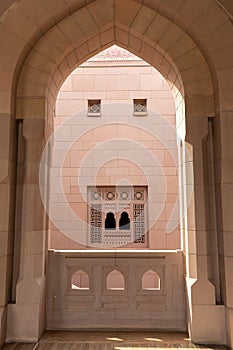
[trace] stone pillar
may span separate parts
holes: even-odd
[[[45,256],[47,248],[46,245],[46,214],[41,200],[39,184],[39,170],[41,157],[45,142],[45,121],[38,119],[23,119],[22,133],[24,140],[24,160],[22,184],[22,192],[21,229],[19,269],[18,279],[16,285],[15,302],[8,305],[7,324],[7,341],[37,341],[45,327]]]
[[[216,178],[217,216],[218,236],[220,244],[219,256],[220,264],[220,279],[222,295],[222,301],[225,306],[226,316],[227,345],[233,348],[233,274],[232,270],[233,264],[233,137],[233,111],[227,111],[217,115],[214,121],[214,144],[215,166]]]
[[[6,332],[6,315],[7,303],[11,301],[11,281],[12,271],[13,249],[14,219],[14,209],[15,187],[15,158],[16,142],[17,138],[16,133],[16,119],[9,114],[0,114],[0,199],[1,197],[0,204],[0,347],[4,344]]]
[[[207,169],[207,161],[208,153],[206,153],[208,140],[208,118],[204,117],[186,117],[186,148],[190,155],[186,162],[191,162],[191,166],[186,168],[190,170],[186,174],[186,188],[193,188],[191,197],[191,201],[187,209],[187,217],[185,230],[186,240],[186,264],[187,268],[186,275],[187,301],[187,310],[189,330],[190,336],[193,341],[204,343],[225,343],[225,337],[224,307],[221,305],[216,305],[216,292],[214,284],[212,283],[213,275],[212,252],[210,243],[212,238],[211,223],[211,208],[208,199],[209,193]]]

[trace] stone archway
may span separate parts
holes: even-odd
[[[123,6],[119,1],[103,1],[97,0],[76,11],[59,6],[55,19],[57,23],[53,26],[51,16],[42,33],[35,38],[26,59],[18,59],[15,80],[17,86],[16,109],[16,117],[23,120],[23,134],[26,152],[24,181],[23,185],[22,232],[23,240],[20,278],[16,293],[16,303],[8,306],[8,322],[14,325],[8,333],[8,340],[37,339],[43,329],[45,279],[44,264],[45,250],[46,220],[40,200],[38,188],[33,172],[39,165],[41,150],[52,125],[54,101],[58,90],[64,80],[77,65],[104,48],[115,43],[128,49],[150,63],[161,72],[170,83],[174,91],[180,123],[184,122],[184,112],[186,127],[186,139],[192,147],[194,180],[195,193],[187,221],[187,249],[186,254],[188,263],[187,284],[191,337],[195,340],[206,341],[213,336],[216,341],[224,342],[222,331],[216,332],[216,325],[207,321],[214,317],[223,324],[223,306],[216,306],[214,286],[209,280],[208,263],[208,250],[203,248],[208,242],[208,230],[206,206],[206,197],[202,197],[205,187],[204,167],[206,160],[204,153],[204,141],[209,133],[208,124],[208,117],[214,117],[217,112],[215,106],[217,93],[213,86],[213,80],[206,58],[189,35],[172,21],[153,8],[132,0],[125,1]],[[30,318],[31,329],[26,330],[19,326],[22,312]],[[204,306],[206,317],[201,333],[198,326],[200,313]],[[39,245],[35,246],[35,241],[39,235]],[[30,208],[34,198],[35,208]],[[12,101],[6,93],[7,102]],[[24,293],[30,285],[29,294]],[[29,217],[24,214],[29,212],[33,214]],[[227,106],[227,98],[223,104]],[[190,235],[194,243],[189,240]],[[27,249],[27,245],[34,248]]]

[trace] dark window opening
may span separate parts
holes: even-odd
[[[110,213],[107,213],[105,221],[105,229],[116,229],[116,221],[113,213],[112,212],[108,212]]]
[[[100,116],[101,112],[101,100],[88,100],[88,116]]]
[[[137,115],[139,116],[143,116],[147,115],[147,100],[145,99],[134,99],[134,115],[137,116]]]
[[[119,222],[119,229],[122,230],[130,230],[130,220],[127,212],[122,212]]]

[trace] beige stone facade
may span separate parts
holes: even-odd
[[[199,343],[219,343],[226,344],[233,348],[233,284],[232,273],[233,255],[232,251],[233,233],[233,185],[232,164],[233,160],[232,135],[233,48],[232,2],[225,0],[160,0],[156,1],[120,0],[70,1],[8,0],[0,4],[1,25],[0,34],[0,186],[0,345],[12,341],[37,341],[49,323],[46,309],[48,278],[47,260],[49,229],[49,220],[40,196],[49,193],[49,179],[50,151],[43,158],[44,171],[39,180],[42,153],[54,127],[54,116],[55,104],[59,90],[66,79],[75,69],[91,57],[114,44],[124,48],[146,61],[161,73],[170,86],[175,100],[176,126],[182,141],[178,149],[181,193],[181,208],[188,208],[180,224],[183,243],[183,277],[186,306],[185,313],[185,326],[192,340]],[[114,271],[119,255],[115,251],[104,254],[104,259],[108,258],[107,268]],[[68,283],[64,260],[62,267],[64,273],[58,274],[55,263],[53,266],[62,286]],[[69,321],[68,304],[52,305],[51,307],[65,307],[64,321]],[[75,251],[75,257],[67,255],[67,259],[74,258],[77,265],[82,253]],[[147,271],[155,269],[156,256],[156,252]],[[76,78],[75,89],[82,91]],[[162,257],[165,271],[170,270]],[[142,292],[140,301],[145,303],[145,296]],[[87,255],[89,265],[94,256]],[[89,83],[83,81],[86,91]],[[101,303],[95,305],[101,312]],[[194,189],[189,199],[190,188]],[[59,256],[63,252],[53,252]],[[55,288],[55,283],[48,288]]]
[[[87,225],[89,212],[87,194],[88,186],[111,187],[125,183],[131,186],[148,186],[147,214],[145,218],[147,230],[144,244],[138,244],[139,248],[146,247],[150,249],[181,249],[179,222],[179,201],[178,156],[177,145],[180,141],[176,131],[176,116],[174,99],[170,87],[161,74],[143,60],[116,46],[113,46],[92,58],[76,69],[66,80],[58,93],[54,126],[58,130],[53,139],[54,143],[52,158],[53,159],[51,201],[57,214],[55,222],[51,221],[51,233],[50,248],[59,249],[79,249],[88,245],[87,227],[80,227],[74,222],[71,229],[72,214],[64,213],[62,209],[66,201],[70,207]],[[101,102],[101,113],[93,114],[88,113],[88,102],[96,99]],[[134,103],[146,99],[146,112],[134,112]],[[61,189],[58,185],[59,179],[59,170],[61,166],[64,197],[61,193]],[[77,131],[83,123],[90,125],[89,131],[81,133]],[[133,226],[133,213],[131,208],[130,219]],[[137,243],[124,246],[137,248]],[[119,210],[116,216],[118,222],[121,214]],[[172,225],[172,229],[167,228],[169,221]],[[62,167],[61,163],[61,158],[65,158]],[[81,164],[83,169],[77,171]],[[106,212],[101,221],[104,222]],[[72,141],[72,147],[67,145]],[[111,243],[116,246],[116,241]],[[129,203],[121,211],[125,210]],[[61,231],[57,227],[61,226]]]

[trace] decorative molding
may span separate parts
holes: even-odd
[[[128,51],[116,45],[114,45],[109,48],[105,50],[102,51],[96,55],[92,57],[79,66],[81,67],[96,66],[149,66],[149,64],[140,58]]]

